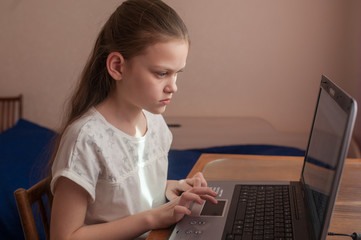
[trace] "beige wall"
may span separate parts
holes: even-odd
[[[166,112],[166,116],[245,116],[260,117],[269,121],[276,129],[289,132],[305,132],[309,131],[321,74],[326,74],[353,95],[361,102],[361,1],[357,0],[205,0],[165,0],[178,11],[188,26],[193,41],[186,70],[179,78],[179,92]],[[21,93],[24,95],[24,117],[39,124],[55,129],[61,117],[64,102],[69,95],[87,58],[96,36],[101,26],[120,1],[109,0],[105,1],[98,0],[56,1],[40,0],[26,1],[2,0],[0,4],[0,95],[13,95]],[[360,125],[356,132],[361,136]]]

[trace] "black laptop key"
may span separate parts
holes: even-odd
[[[244,220],[246,211],[247,203],[248,202],[242,201],[238,204],[238,206],[236,216],[236,220]]]
[[[253,238],[253,236],[252,231],[250,232],[244,232],[241,239],[244,240],[252,240]]]

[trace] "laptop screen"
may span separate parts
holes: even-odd
[[[334,85],[330,83],[327,79],[323,79],[322,81],[315,115],[303,170],[303,180],[315,235],[315,239],[320,239],[324,225],[332,212],[333,202],[335,199],[339,182],[338,178],[340,178],[347,147],[343,143],[343,139],[347,133],[347,129],[352,102],[350,98]]]

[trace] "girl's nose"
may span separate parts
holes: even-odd
[[[177,77],[173,78],[172,78],[167,85],[164,90],[167,93],[175,93],[177,91],[176,78]]]

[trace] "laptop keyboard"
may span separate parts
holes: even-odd
[[[226,226],[228,225],[227,229],[233,229],[226,233],[226,240],[282,240],[289,240],[293,239],[293,234],[291,216],[290,200],[289,195],[289,185],[267,185],[261,186],[243,185],[239,185],[240,191],[237,209],[236,209],[234,218],[231,222],[227,221]],[[233,226],[229,226],[230,223]]]

